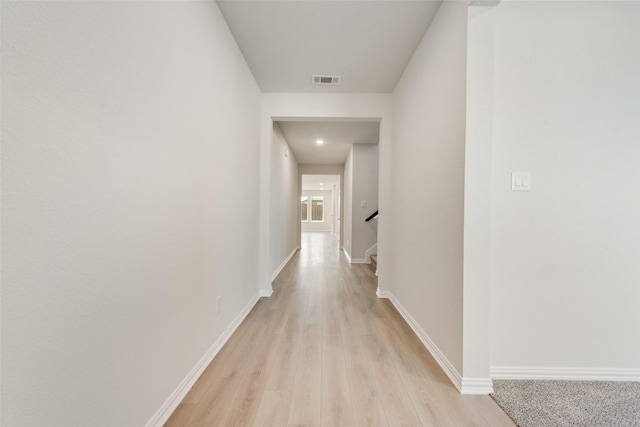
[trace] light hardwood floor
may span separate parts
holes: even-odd
[[[461,396],[389,301],[376,297],[377,279],[369,265],[349,265],[329,233],[303,233],[302,248],[273,283],[274,293],[270,298],[262,298],[215,358],[167,422],[165,426],[412,426],[515,426],[489,396]]]

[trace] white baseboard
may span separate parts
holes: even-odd
[[[486,395],[490,394],[494,392],[492,378],[472,378],[462,377],[462,385],[460,390],[461,394],[472,395]]]
[[[379,298],[384,298],[389,299],[391,294],[389,291],[384,291],[379,289],[381,288],[377,288],[376,294],[378,297]]]
[[[273,292],[273,289],[271,288],[267,290],[261,290],[259,294],[260,297],[268,297],[272,296]]]
[[[346,257],[348,262],[351,263],[351,257],[347,250],[343,247],[342,249]]]
[[[458,391],[462,391],[462,379],[460,374],[433,341],[417,322],[395,297],[391,292],[378,290],[378,296],[382,298],[389,298],[391,302],[408,324],[437,362],[451,381]]]
[[[212,346],[198,362],[169,397],[152,418],[146,423],[145,427],[162,427],[184,398],[203,372],[211,362],[252,309],[259,300],[259,295],[255,295],[236,317]]]
[[[272,283],[288,263],[295,254],[300,248],[299,246],[295,247],[287,257],[276,270],[272,275],[271,278]]]
[[[366,263],[366,260],[362,259],[353,259],[346,249],[343,247],[341,248],[344,253],[346,257],[348,262],[351,264],[357,264]]]
[[[501,367],[495,366],[490,368],[490,374],[492,379],[523,380],[527,379],[536,380],[572,380],[576,381],[580,380],[601,381],[621,381],[640,382],[640,369],[596,368],[574,368],[542,367]]]
[[[331,227],[330,225],[328,226],[320,224],[320,225],[314,227],[312,224],[318,224],[316,223],[311,223],[307,222],[302,224],[301,231],[303,233],[320,233],[318,232],[327,233],[332,233]]]

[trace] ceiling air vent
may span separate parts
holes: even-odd
[[[340,81],[340,76],[329,76],[313,75],[312,78],[312,84],[323,85],[339,85]]]

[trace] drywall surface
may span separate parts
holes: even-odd
[[[393,95],[392,203],[394,207],[393,227],[391,231],[393,252],[390,258],[393,285],[391,291],[459,373],[462,371],[462,284],[465,111],[467,6],[462,2],[444,2],[407,67]]]
[[[302,222],[302,232],[310,232],[314,231],[325,232],[332,232],[332,228],[333,196],[332,191],[310,190],[306,190],[302,189],[302,196],[306,196],[310,201],[312,197],[323,197],[323,221],[311,221],[311,206],[309,203],[309,221]]]
[[[352,258],[353,232],[352,226],[353,222],[353,202],[354,152],[354,146],[352,145],[344,165],[344,215],[342,219],[344,230],[344,238],[343,247],[344,251]]]
[[[640,367],[640,135],[640,4],[636,2],[502,2],[496,9],[493,147],[492,224],[491,367],[559,367],[615,369],[635,369],[636,376]],[[510,191],[510,173],[516,171],[531,172],[531,191],[525,192]]]
[[[271,173],[271,212],[270,216],[271,224],[271,234],[272,238],[270,243],[271,273],[273,274],[289,256],[294,249],[298,247],[297,239],[298,205],[298,164],[285,139],[278,125],[274,122],[273,137],[273,145],[271,153],[272,168]]]
[[[365,252],[377,242],[377,220],[366,222],[365,219],[378,209],[378,144],[354,144],[352,154],[352,199],[351,222],[351,247],[350,256],[354,259],[365,261]]]
[[[491,162],[493,101],[493,46],[495,23],[493,6],[470,6],[468,13],[467,40],[467,71],[465,163],[464,223],[463,288],[463,378],[462,393],[469,393],[466,379],[472,378],[475,386],[474,393],[492,393],[492,383],[490,377],[490,334],[491,252],[491,196],[492,166]]]
[[[258,170],[260,91],[214,2],[2,2],[2,401],[2,426],[141,426],[148,422],[233,320],[257,294]],[[222,296],[221,313],[215,316],[215,298]]]

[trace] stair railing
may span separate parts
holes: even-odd
[[[376,211],[364,220],[367,222],[368,222],[372,220],[373,219],[377,219],[378,213],[378,211]]]

